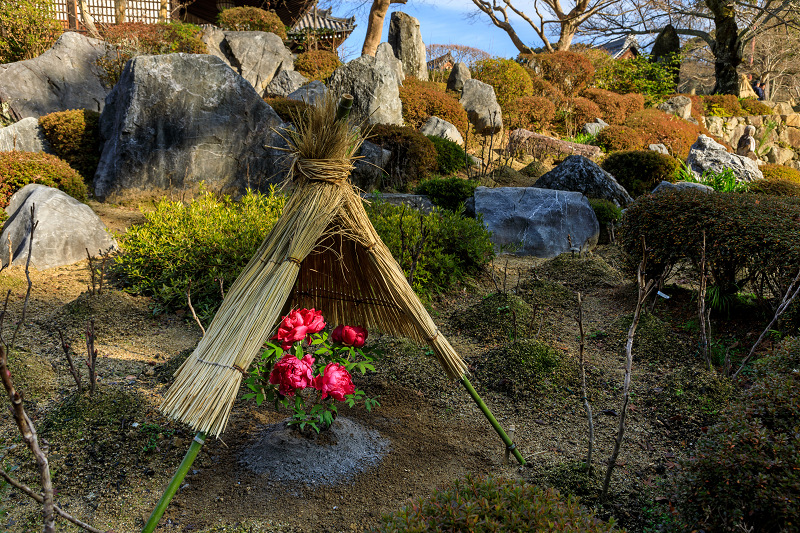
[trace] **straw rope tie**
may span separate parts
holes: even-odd
[[[301,265],[301,260],[295,257],[287,257],[289,258],[285,259],[285,262],[289,262],[293,263],[298,266],[298,269]]]
[[[298,174],[310,181],[321,181],[343,186],[347,181],[348,176],[350,172],[354,167],[352,163],[349,159],[344,160],[340,159],[298,159],[294,161],[294,166]]]
[[[202,360],[204,359],[197,358],[197,361],[206,365],[219,367],[239,371],[243,376],[247,376],[247,372],[242,368],[238,365],[227,365],[212,361]]]
[[[439,335],[440,332],[437,328],[433,336],[429,338],[425,338],[428,343],[432,343]]]

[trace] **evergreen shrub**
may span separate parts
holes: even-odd
[[[411,127],[390,125],[374,125],[371,130],[369,141],[391,151],[389,166],[389,172],[390,186],[400,191],[408,191],[411,185],[425,178],[436,169],[438,164],[436,147],[431,140]]]
[[[12,151],[10,152],[0,152],[0,209],[7,207],[11,196],[26,185],[35,183],[57,188],[76,199],[83,202],[87,201],[87,188],[81,175],[66,162],[53,155],[42,152],[28,152]],[[6,216],[3,210],[1,215]]]
[[[223,30],[238,31],[260,31],[273,33],[283,39],[287,39],[286,27],[277,15],[273,12],[264,10],[260,8],[251,6],[245,6],[226,9],[220,12],[218,16],[218,24]]]
[[[72,110],[50,113],[39,118],[39,123],[45,136],[58,156],[79,172],[87,182],[91,182],[96,171],[100,156],[99,113],[95,111],[85,110]]]
[[[749,185],[748,192],[756,194],[762,194],[774,196],[783,196],[800,197],[800,182],[777,178],[768,178],[770,179],[757,180]]]
[[[757,99],[751,97],[742,99],[739,102],[744,115],[752,116],[763,115],[773,115],[774,113],[773,109]]]
[[[474,194],[474,191],[478,184],[475,181],[462,179],[458,177],[442,178],[435,178],[423,181],[414,189],[414,193],[428,196],[432,203],[438,207],[452,211],[457,212],[462,204],[470,197]]]
[[[642,95],[646,106],[650,107],[667,99],[676,90],[675,75],[675,68],[680,66],[680,57],[676,56],[671,61],[663,62],[653,62],[647,54],[642,54],[630,59],[604,61],[598,65],[594,80],[595,86],[621,94],[635,93]]]
[[[667,155],[650,150],[632,150],[612,153],[602,162],[601,167],[609,173],[634,197],[649,193],[662,181],[675,182],[675,173],[679,166],[678,161]]]
[[[466,167],[467,165],[467,156],[463,148],[453,141],[436,136],[426,136],[433,143],[437,153],[437,163],[438,171],[447,175],[451,174]]]
[[[594,198],[589,198],[589,203],[594,211],[600,225],[601,229],[604,228],[609,224],[616,224],[622,219],[622,209],[611,201],[606,199]]]
[[[497,100],[503,110],[517,99],[531,94],[532,88],[532,83],[531,79],[520,64],[512,60],[506,59],[487,59],[477,61],[472,69],[472,77],[490,85],[494,88]]]
[[[420,129],[431,116],[435,116],[454,125],[463,136],[467,135],[468,121],[466,112],[456,97],[442,89],[436,83],[423,81],[409,77],[403,83],[399,91],[402,104],[402,113],[405,124],[416,129]]]
[[[784,180],[794,182],[800,184],[800,171],[791,167],[774,164],[765,164],[758,166],[766,180]]]
[[[331,51],[323,50],[309,50],[298,55],[294,63],[295,71],[303,75],[310,80],[316,80],[323,81],[327,80],[342,63],[337,55]]]
[[[731,117],[738,116],[742,116],[744,113],[738,98],[734,95],[708,95],[700,97],[703,105],[704,114],[707,116]]]
[[[457,480],[449,487],[434,491],[431,496],[411,504],[396,513],[383,517],[383,523],[372,532],[379,533],[459,531],[463,532],[535,531],[570,532],[579,533],[619,531],[613,521],[606,523],[598,519],[590,512],[580,506],[577,499],[571,496],[563,497],[554,488],[543,489],[518,480],[514,481],[498,477],[478,478],[468,476],[463,480]]]
[[[10,63],[35,58],[50,48],[63,31],[62,26],[55,16],[54,2],[50,0],[0,0],[0,64]]]

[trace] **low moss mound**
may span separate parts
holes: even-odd
[[[530,322],[533,315],[531,306],[524,300],[518,296],[510,293],[492,293],[481,301],[453,317],[454,325],[463,333],[482,341],[501,341],[514,338],[515,334],[517,338],[527,336]]]
[[[8,359],[9,368],[17,391],[23,394],[26,400],[35,400],[39,401],[49,399],[55,390],[57,385],[55,372],[50,362],[46,357],[32,353],[26,350],[13,349],[9,354]]]
[[[537,485],[555,488],[563,494],[574,496],[584,499],[592,500],[596,498],[600,491],[602,486],[604,468],[593,468],[592,473],[587,472],[585,461],[572,461],[544,466],[546,467],[534,477]],[[585,439],[585,436],[579,437]]]
[[[532,308],[537,306],[547,308],[574,311],[577,306],[577,296],[575,292],[569,289],[559,282],[546,279],[540,279],[538,277],[524,281],[521,285],[520,295]]]
[[[728,406],[734,392],[732,381],[717,372],[701,368],[681,368],[666,376],[658,392],[649,398],[646,402],[649,406],[655,407],[658,412],[671,417],[678,415],[690,415],[700,420],[706,425],[714,421],[720,411]]]
[[[684,343],[682,338],[673,331],[667,323],[650,313],[643,313],[636,330],[633,347],[634,358],[640,361],[666,359],[685,363],[692,360],[691,351]],[[607,332],[617,348],[623,352],[627,338],[628,330],[632,322],[632,314],[626,314],[614,321]]]
[[[499,349],[490,351],[475,364],[478,370],[476,374],[489,388],[506,394],[512,397],[525,397],[539,391],[539,385],[546,379],[554,376],[562,362],[562,357],[559,352],[547,344],[540,341],[527,339],[510,343]]]
[[[540,176],[534,176],[515,170],[508,166],[501,166],[492,173],[491,177],[496,186],[511,187],[530,187],[537,181]]]
[[[535,273],[553,281],[557,281],[576,291],[586,292],[592,289],[604,287],[616,287],[624,281],[621,273],[606,262],[602,257],[594,255],[582,257],[570,254],[562,254],[550,260],[535,268]]]
[[[144,419],[147,409],[146,401],[139,393],[116,387],[106,387],[99,384],[94,396],[90,396],[88,391],[71,395],[47,414],[41,427],[41,432],[43,436],[61,441],[75,441],[83,438],[87,440],[103,437],[103,441],[112,438],[116,430]]]

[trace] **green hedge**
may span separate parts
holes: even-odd
[[[477,182],[456,177],[448,178],[435,178],[421,182],[414,192],[420,194],[428,196],[432,203],[437,206],[452,211],[458,211],[459,207],[470,197],[474,194],[474,191],[478,184]]]
[[[634,150],[613,153],[604,160],[601,167],[608,172],[634,197],[649,193],[662,181],[673,182],[675,173],[679,166],[678,161],[670,156],[650,150]]]

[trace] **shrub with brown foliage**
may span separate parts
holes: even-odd
[[[548,127],[555,114],[555,104],[549,99],[544,97],[532,96],[527,96],[518,99],[508,105],[503,114],[503,121],[506,128],[511,129],[523,128],[534,131],[540,130]]]
[[[436,116],[454,125],[463,136],[467,134],[468,121],[466,112],[457,99],[452,94],[448,93],[437,83],[421,81],[415,78],[407,78],[399,90],[404,122],[413,128],[418,129],[432,116]]]
[[[548,98],[552,101],[558,100],[564,96],[561,90],[548,81],[545,80],[536,74],[534,70],[525,66],[525,70],[531,79],[532,83],[531,95]]]
[[[4,209],[8,204],[10,197],[21,188],[31,183],[36,183],[57,188],[69,195],[81,201],[87,201],[87,188],[82,177],[64,161],[53,155],[42,152],[26,152],[12,151],[10,152],[0,152],[0,209]],[[0,212],[4,217],[6,212]]]
[[[37,57],[50,48],[64,29],[55,16],[54,2],[50,0],[19,0],[9,1],[0,1],[0,64],[15,62]]]
[[[93,178],[99,161],[100,151],[99,122],[100,115],[97,111],[85,110],[68,110],[70,111],[56,112],[40,117],[39,122],[45,136],[52,146],[57,155],[75,169],[90,183]]]
[[[613,125],[619,125],[624,123],[631,114],[644,108],[644,100],[642,95],[634,93],[622,95],[602,89],[594,88],[587,88],[582,92],[582,96],[592,101],[598,105],[602,114],[600,118]]]
[[[284,122],[293,123],[299,118],[303,117],[304,113],[308,106],[305,102],[289,99],[285,97],[273,97],[269,98],[264,98],[264,101],[271,106],[276,113]]]
[[[532,82],[522,66],[513,60],[505,59],[488,59],[476,62],[472,74],[473,78],[488,84],[494,88],[498,102],[503,110],[518,98],[530,95],[532,90]]]
[[[388,171],[389,173],[390,186],[402,192],[408,191],[410,187],[426,177],[437,168],[437,151],[432,141],[413,128],[405,126],[383,125],[374,125],[371,130],[368,140],[391,151]]]
[[[582,97],[575,98],[563,98],[560,102],[553,123],[557,126],[565,133],[571,136],[581,129],[584,124],[594,121],[601,116],[600,108],[592,101]]]
[[[614,152],[624,150],[636,150],[643,147],[643,141],[641,135],[631,128],[626,126],[616,125],[611,125],[602,129],[596,136],[596,144],[606,152]]]
[[[744,113],[738,99],[735,95],[708,95],[700,97],[703,105],[703,111],[706,116],[712,116],[727,117],[742,116]]]
[[[800,198],[800,182],[792,181],[787,179],[775,178],[768,178],[761,180],[756,180],[749,185],[748,192],[756,194],[763,194],[773,196],[787,196]]]
[[[286,28],[281,20],[275,13],[251,6],[228,8],[218,14],[218,23],[221,28],[225,30],[240,31],[260,31],[273,33],[285,40],[287,37]]]
[[[538,66],[538,71],[541,77],[554,85],[566,95],[571,96],[579,94],[593,78],[595,71],[591,61],[585,55],[568,51],[557,51],[557,52],[528,55],[520,55],[521,60],[530,64],[534,67]]]
[[[765,179],[785,180],[800,184],[800,171],[790,167],[774,164],[765,164],[758,167],[760,168]]]
[[[323,81],[327,80],[342,63],[339,58],[335,53],[324,50],[309,50],[298,55],[294,65],[295,70],[309,79]]]
[[[681,159],[687,159],[691,145],[703,131],[699,126],[653,108],[649,108],[635,113],[627,119],[625,125],[634,129],[641,135],[645,145],[663,143],[673,155]]]

